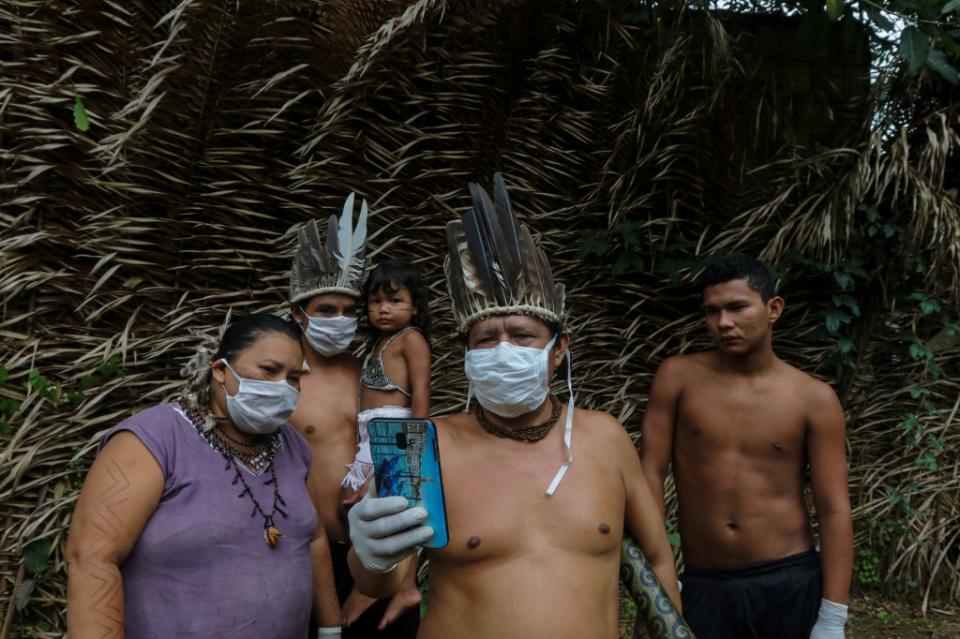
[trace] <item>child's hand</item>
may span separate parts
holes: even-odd
[[[340,501],[341,506],[344,512],[348,511],[355,504],[360,501],[369,489],[370,482],[368,482],[356,490],[344,486],[341,488]]]

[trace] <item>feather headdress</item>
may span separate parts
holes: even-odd
[[[360,298],[365,275],[366,258],[365,253],[366,227],[368,209],[366,201],[362,201],[360,213],[354,229],[352,222],[355,195],[351,192],[346,199],[339,222],[335,215],[331,215],[328,222],[326,244],[322,242],[315,220],[311,220],[298,231],[298,245],[290,275],[290,303],[296,303],[319,294],[341,293]]]
[[[564,285],[555,282],[544,251],[536,246],[527,226],[519,225],[512,209],[503,177],[498,172],[494,177],[494,197],[493,202],[482,187],[474,183],[468,184],[474,206],[458,220],[447,224],[448,255],[444,266],[455,318],[461,332],[465,333],[473,323],[490,316],[509,314],[528,314],[552,323],[563,324],[565,292]]]

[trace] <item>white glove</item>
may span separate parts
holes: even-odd
[[[848,615],[848,606],[832,602],[822,598],[817,620],[811,631],[810,639],[845,639],[844,628]]]
[[[336,626],[334,627],[319,627],[317,631],[317,639],[341,639],[342,630],[341,626]]]
[[[423,544],[430,540],[434,533],[432,528],[423,524],[427,517],[427,511],[420,505],[409,509],[406,497],[395,496],[380,498],[372,497],[372,489],[348,512],[349,534],[356,555],[366,569],[378,573],[385,573],[394,569],[400,561],[412,554]]]

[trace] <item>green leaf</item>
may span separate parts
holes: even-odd
[[[913,342],[909,348],[909,355],[915,360],[927,359],[933,356],[933,353],[923,344],[919,342]]]
[[[838,347],[841,353],[845,355],[853,352],[856,350],[856,346],[854,342],[847,338],[843,338],[838,341]]]
[[[626,222],[621,225],[620,230],[625,246],[630,247],[638,247],[644,244],[638,233],[641,225],[635,222]]]
[[[119,371],[119,358],[115,356],[111,356],[99,365],[98,370],[105,378],[109,378]]]
[[[853,296],[843,293],[833,295],[833,302],[835,307],[840,308],[846,307],[850,309],[851,313],[856,317],[860,317],[860,309],[857,301]]]
[[[40,393],[40,395],[55,404],[59,403],[62,393],[60,388],[51,386]]]
[[[27,545],[24,551],[24,564],[28,572],[33,574],[37,574],[45,571],[49,564],[49,558],[51,547],[49,541],[43,540],[33,542]]]
[[[9,436],[12,431],[12,424],[6,421],[2,421],[0,424],[0,436]]]
[[[9,378],[9,370],[1,366],[0,367],[0,383],[4,382],[5,381]]]
[[[835,21],[839,20],[843,13],[844,4],[843,0],[826,0],[826,11],[827,15],[831,20]]]
[[[932,472],[938,470],[938,464],[936,458],[930,451],[924,453],[916,462],[916,466]]]
[[[941,15],[945,15],[957,9],[960,5],[960,0],[949,0],[941,9]]]
[[[842,324],[848,324],[850,321],[850,316],[844,311],[837,309],[831,309],[820,312],[825,321],[825,325],[829,333],[833,334],[837,334]]]
[[[901,423],[901,427],[904,431],[908,432],[921,429],[922,425],[917,416],[913,413],[909,413],[906,417]]]
[[[941,438],[937,436],[932,434],[928,434],[927,438],[929,442],[938,452],[938,454],[946,451],[946,444]]]
[[[928,56],[927,65],[947,81],[952,84],[957,84],[960,80],[960,73],[948,60],[943,51],[936,49],[931,49]]]
[[[584,259],[592,254],[601,255],[607,250],[607,245],[602,232],[596,231],[586,235],[582,241],[578,253],[578,259]]]
[[[924,315],[929,315],[936,312],[940,311],[940,306],[938,302],[933,299],[928,298],[921,301],[920,306],[921,310]]]
[[[902,32],[899,47],[901,56],[905,59],[908,64],[908,71],[910,75],[916,75],[927,61],[928,55],[930,50],[928,37],[918,28],[914,26],[909,26]]]
[[[837,342],[837,348],[839,348],[841,354],[846,355],[853,352],[857,350],[857,344],[851,339],[845,337]]]
[[[895,28],[895,24],[883,15],[881,10],[871,5],[866,5],[865,8],[867,14],[879,29],[883,31],[893,31]]]
[[[853,277],[848,273],[840,271],[834,271],[834,278],[837,283],[841,288],[842,290],[846,290],[853,286]]]
[[[88,131],[90,127],[88,117],[82,101],[80,97],[76,95],[73,114],[74,118],[74,123],[77,129],[83,132]]]
[[[917,399],[923,396],[927,396],[931,392],[927,389],[914,382],[910,388],[910,394],[913,399]]]
[[[50,381],[36,369],[32,369],[28,374],[27,387],[32,388],[39,393],[41,393],[47,389],[50,385]]]
[[[611,268],[613,275],[619,275],[642,270],[643,262],[639,255],[631,252],[622,252],[619,256]]]
[[[11,415],[15,413],[20,409],[21,405],[19,400],[12,398],[0,398],[0,414],[6,414]]]

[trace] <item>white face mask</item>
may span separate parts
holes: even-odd
[[[549,353],[555,342],[556,337],[543,349],[520,347],[502,341],[495,349],[478,349],[467,351],[465,358],[465,372],[471,384],[470,392],[475,392],[482,407],[504,417],[514,417],[535,410],[545,401],[549,388],[547,369]],[[547,496],[553,495],[573,461],[572,444],[572,433],[574,406],[571,353],[567,351],[567,387],[569,392],[563,439],[567,459],[558,470],[546,491]],[[469,409],[470,397],[468,392],[467,407]]]
[[[326,318],[312,317],[304,313],[308,320],[308,324],[304,331],[307,340],[311,347],[321,355],[328,357],[340,354],[347,350],[356,333],[358,322],[356,318],[341,316]]]
[[[240,377],[227,361],[223,360],[226,366],[239,382],[239,388],[236,395],[231,395],[224,389],[228,413],[232,421],[241,431],[251,434],[260,435],[273,433],[286,421],[295,408],[299,397],[299,391],[288,384],[285,380],[277,381],[258,380]]]
[[[473,349],[466,352],[465,359],[465,372],[480,405],[486,410],[505,418],[512,418],[538,409],[546,399],[550,389],[548,375],[548,358],[556,337],[544,349],[517,346],[508,342],[500,342],[495,348]]]

